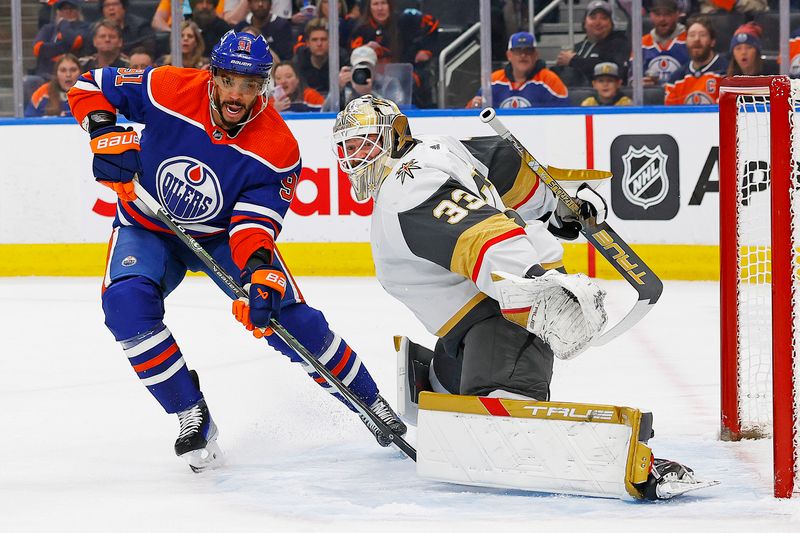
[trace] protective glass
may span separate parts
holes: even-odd
[[[251,76],[245,76],[229,73],[225,71],[217,71],[214,76],[214,81],[216,85],[225,90],[236,90],[243,94],[252,96],[265,93],[268,82],[268,78],[263,78]]]

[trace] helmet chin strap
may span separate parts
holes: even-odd
[[[236,138],[242,130],[244,126],[253,120],[267,108],[268,100],[266,96],[266,89],[257,96],[261,99],[261,105],[258,111],[254,115],[251,109],[249,118],[238,123],[233,127],[238,129],[234,134],[229,134],[229,138]],[[222,111],[217,107],[213,92],[214,87],[213,80],[208,80],[208,92],[210,107],[212,111],[210,114],[211,120],[214,125],[222,128],[228,131],[228,129],[216,124],[213,111],[216,111],[222,118]]]

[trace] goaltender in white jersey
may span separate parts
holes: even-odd
[[[337,118],[332,139],[341,169],[348,175],[358,200],[375,199],[371,225],[371,245],[377,276],[384,289],[408,307],[438,340],[433,352],[405,340],[402,347],[408,354],[409,371],[415,372],[415,396],[422,390],[464,395],[549,400],[554,356],[569,360],[585,350],[606,324],[602,290],[584,274],[567,275],[562,264],[563,248],[554,233],[565,239],[578,237],[579,220],[562,215],[554,196],[508,143],[498,136],[459,140],[444,136],[412,136],[407,119],[392,102],[367,95],[350,102]],[[691,470],[673,461],[654,460],[650,480],[640,488],[645,498],[669,497],[696,487]],[[583,184],[576,192],[582,215],[602,221],[606,211],[605,201],[590,187]],[[589,179],[611,174],[583,171]],[[551,173],[563,175],[567,172],[551,168]]]

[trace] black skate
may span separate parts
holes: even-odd
[[[370,410],[378,416],[391,430],[396,436],[403,436],[407,430],[406,426],[383,398],[379,394],[376,399],[370,406]],[[393,440],[388,436],[383,434],[371,420],[363,415],[359,415],[368,427],[375,435],[376,439],[381,446],[386,447],[390,445]]]
[[[205,400],[201,399],[197,404],[177,414],[180,422],[180,431],[174,446],[176,455],[185,458],[193,472],[199,472],[206,469],[215,468],[221,465],[223,461],[223,455],[216,441],[218,430],[208,410]]]
[[[663,500],[670,499],[688,492],[718,485],[719,481],[702,481],[696,478],[694,471],[690,468],[670,460],[654,458],[650,473],[646,482],[636,485],[644,498],[650,500]]]

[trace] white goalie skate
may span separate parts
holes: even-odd
[[[674,461],[664,459],[654,458],[648,480],[641,486],[637,486],[646,500],[665,500],[674,498],[690,492],[718,485],[720,481],[706,481],[698,479],[692,469]]]

